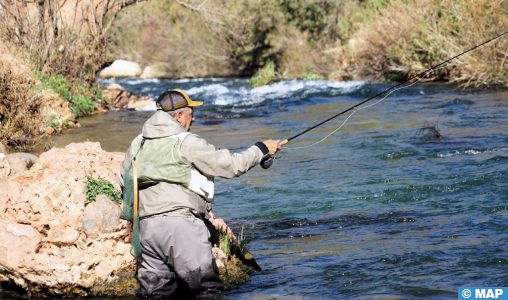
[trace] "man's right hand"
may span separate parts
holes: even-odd
[[[282,146],[283,146],[289,142],[286,140],[281,141],[279,140],[266,140],[262,143],[265,144],[269,151],[268,155],[272,156],[282,148]]]

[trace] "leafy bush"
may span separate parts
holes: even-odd
[[[96,94],[99,93],[97,89],[92,89],[86,84],[76,84],[70,85],[63,75],[56,75],[54,76],[41,76],[42,87],[50,88],[69,102],[74,117],[78,117],[91,114],[92,112],[96,110],[96,101],[95,103]]]
[[[283,10],[285,16],[288,22],[294,23],[296,27],[303,31],[309,32],[312,39],[317,40],[322,37],[329,24],[332,23],[330,19],[335,17],[334,11],[336,11],[336,7],[340,5],[337,1],[325,0],[306,0],[302,1],[286,0],[278,0],[279,4]]]
[[[86,115],[88,115],[91,113],[96,110],[97,106],[95,102],[91,96],[89,95],[77,95],[72,98],[71,107],[72,112],[75,117]]]
[[[269,83],[276,79],[275,64],[271,61],[269,61],[265,66],[256,72],[256,73],[250,80],[250,84],[253,88],[268,84]]]
[[[85,185],[85,192],[86,194],[85,205],[92,203],[95,199],[97,195],[102,194],[106,195],[113,201],[117,203],[121,201],[122,195],[120,191],[116,189],[114,185],[109,181],[101,178],[97,179],[87,175]]]
[[[303,80],[323,80],[324,78],[323,76],[317,73],[310,71],[308,71],[304,73],[302,77]]]

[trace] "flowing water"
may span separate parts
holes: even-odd
[[[217,194],[214,205],[215,214],[226,219],[237,233],[243,228],[251,250],[264,270],[253,274],[251,281],[225,293],[226,298],[269,299],[275,298],[292,299],[411,299],[456,299],[458,286],[508,286],[508,90],[471,91],[443,85],[418,84],[394,93],[377,105],[357,112],[341,130],[315,146],[307,147],[339,127],[347,115],[332,121],[292,141],[279,155],[271,169],[265,170],[258,167],[238,179],[216,181]],[[311,126],[388,87],[384,85],[360,82],[286,81],[251,90],[245,79],[148,80],[126,79],[117,81],[128,90],[154,96],[169,88],[184,88],[195,98],[205,100],[205,106],[195,110],[197,120],[191,129],[219,147],[239,150],[267,138],[288,138]],[[73,141],[100,141],[105,150],[123,152],[134,136],[138,134],[143,123],[153,112],[113,112],[81,120],[83,127],[51,140],[58,147]],[[441,133],[441,139],[430,129],[420,129],[434,126]]]

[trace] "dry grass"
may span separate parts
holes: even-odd
[[[216,37],[204,20],[191,10],[185,9],[175,2],[161,1],[151,1],[126,9],[120,14],[114,25],[112,33],[112,40],[115,46],[110,48],[110,57],[115,58],[126,58],[139,62],[144,65],[155,65],[169,77],[195,77],[215,75],[220,77],[231,73],[231,69],[226,45]]]
[[[11,65],[0,61],[0,141],[10,148],[16,150],[28,150],[35,144],[37,137],[41,134],[40,130],[42,122],[40,111],[40,99],[34,96],[31,91],[34,86],[34,82],[28,77],[22,75],[15,71]]]
[[[465,49],[508,30],[508,0],[502,0],[488,1],[460,0],[458,4],[447,3],[443,5],[445,10],[454,15],[460,21],[460,25],[457,25],[457,34],[453,40],[455,44],[454,52],[459,52],[458,48]],[[461,64],[457,66],[457,73],[453,76],[452,80],[470,86],[508,85],[508,36],[505,37],[476,51],[471,54],[466,56],[461,60]],[[432,29],[433,34],[439,34],[439,27],[435,25]],[[449,39],[452,32],[449,33],[448,37]]]
[[[420,72],[434,65],[498,34],[508,30],[508,0],[489,1],[461,0],[423,0],[409,1],[397,0],[392,2],[369,22],[364,23],[353,35],[346,46],[341,46],[333,50],[341,56],[337,58],[336,66],[343,68],[334,71],[333,78],[344,78],[403,79]],[[432,79],[444,79],[470,86],[506,85],[508,74],[507,60],[508,52],[508,38],[504,38],[494,43],[452,62],[443,68],[428,75]]]
[[[330,58],[327,54],[320,50],[319,46],[309,41],[308,33],[302,32],[291,26],[281,26],[281,28],[277,30],[273,39],[272,46],[280,53],[278,58],[280,74],[281,78],[302,78],[303,75],[309,72],[317,73],[321,75],[330,73],[329,65],[327,62]]]

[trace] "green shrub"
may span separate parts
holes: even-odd
[[[61,120],[56,118],[54,119],[49,120],[47,124],[46,123],[46,127],[48,127],[52,128],[56,130],[58,130],[62,124]]]
[[[85,185],[85,195],[86,193],[85,206],[95,201],[96,195],[103,194],[109,197],[113,202],[119,203],[122,199],[120,191],[116,189],[114,185],[109,181],[101,178],[97,179],[87,175]]]
[[[315,72],[310,71],[306,71],[302,76],[302,79],[305,80],[323,80],[324,78],[323,76]]]
[[[96,110],[96,103],[94,99],[101,97],[101,92],[96,88],[91,88],[86,84],[76,84],[72,85],[65,79],[63,75],[45,76],[39,75],[42,83],[41,87],[51,89],[54,91],[67,101],[69,102],[74,117],[78,117],[88,115]]]
[[[82,95],[78,95],[73,97],[71,104],[71,108],[72,112],[75,117],[86,115],[88,115],[94,111],[96,110],[96,104],[94,100],[90,96]]]
[[[71,103],[72,96],[71,95],[70,86],[65,78],[61,75],[57,75],[55,76],[43,76],[41,79],[42,83],[42,87],[49,88],[51,89],[61,96],[66,100]]]
[[[300,30],[309,32],[312,39],[317,40],[319,39],[334,16],[333,12],[335,11],[335,6],[340,5],[335,2],[337,1],[325,0],[306,0],[302,1],[286,0],[278,0],[278,2],[283,11],[287,21],[295,24]]]
[[[250,80],[250,84],[253,88],[268,84],[276,79],[275,65],[272,61],[268,61],[263,68],[259,69]]]

